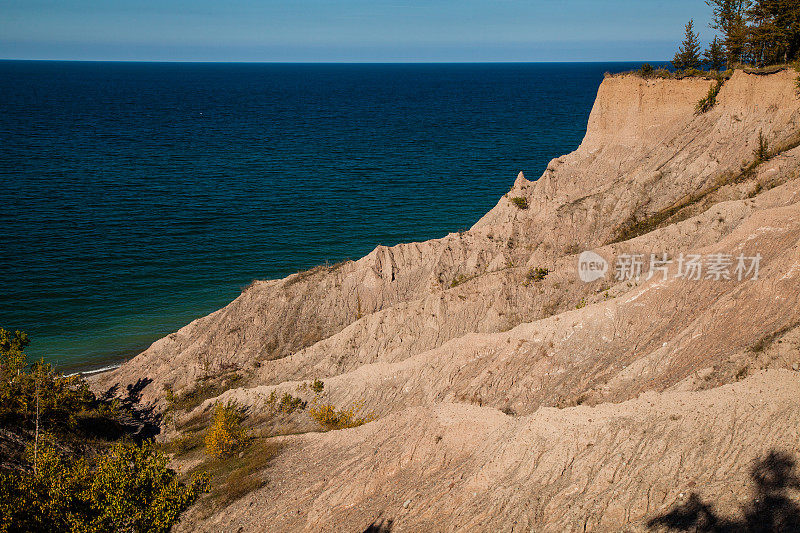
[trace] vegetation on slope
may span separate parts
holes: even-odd
[[[255,413],[235,401],[215,402],[210,411],[201,409],[190,413],[197,405],[191,403],[173,402],[171,426],[178,434],[162,446],[162,450],[170,455],[176,463],[188,465],[187,479],[197,475],[207,475],[211,483],[210,493],[200,499],[191,516],[204,519],[267,483],[264,471],[284,446],[276,437],[293,434],[344,429],[358,426],[377,418],[371,413],[361,413],[363,404],[341,409],[322,399],[325,385],[320,379],[314,380],[297,385],[298,396],[285,392],[279,395],[274,389],[265,400],[265,408]]]
[[[0,329],[0,426],[3,436],[0,458],[0,531],[168,531],[208,487],[207,477],[200,475],[194,476],[185,483],[178,479],[178,474],[167,466],[167,459],[152,443],[147,414],[136,410],[135,390],[129,390],[129,399],[96,398],[80,375],[63,376],[42,361],[30,364],[24,351],[29,342],[27,334]]]
[[[711,185],[707,188],[690,195],[670,206],[657,212],[644,216],[638,216],[635,212],[618,228],[615,236],[608,244],[623,242],[645,234],[666,225],[684,220],[689,216],[688,209],[706,199],[723,187],[728,185],[746,182],[755,178],[758,167],[772,158],[794,148],[800,147],[800,132],[775,148],[770,148],[767,138],[760,132],[758,145],[754,152],[754,159],[748,164],[744,164],[740,171],[722,175]],[[766,183],[756,182],[754,191],[751,196],[768,188],[774,187],[778,183]]]

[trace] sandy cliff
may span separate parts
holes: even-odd
[[[800,458],[800,152],[800,107],[793,70],[762,77],[737,71],[721,90],[714,109],[696,117],[695,106],[714,82],[700,79],[646,80],[633,76],[608,77],[600,87],[583,143],[575,152],[552,160],[539,180],[529,181],[520,175],[506,196],[468,231],[425,242],[378,248],[358,261],[319,268],[280,280],[257,282],[226,307],[161,340],[113,373],[102,376],[97,386],[128,385],[145,378],[144,401],[161,402],[165,385],[180,393],[211,377],[236,376],[183,418],[203,417],[215,399],[235,399],[261,414],[271,391],[296,393],[299,382],[319,377],[325,381],[324,400],[342,406],[362,401],[379,419],[360,428],[283,437],[284,451],[265,473],[271,482],[205,521],[188,519],[186,529],[261,531],[265,522],[282,531],[362,531],[375,521],[392,520],[394,531],[444,530],[631,531],[662,527],[666,520],[649,522],[678,506],[686,512],[701,499],[732,524],[747,523],[759,470]],[[613,278],[615,261],[631,254],[761,256],[758,279],[689,279],[677,276],[677,260],[669,266],[669,275],[618,281]],[[577,253],[592,249],[611,263],[608,277],[589,283],[579,281]],[[767,162],[753,162],[760,131],[767,137],[773,155]],[[534,266],[551,270],[544,280],[532,281],[527,275]],[[510,199],[524,197],[530,207],[520,210]]]

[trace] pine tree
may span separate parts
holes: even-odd
[[[800,0],[706,0],[706,4],[712,8],[713,13],[711,27],[719,31],[721,35],[721,42],[729,66],[734,66],[739,63],[751,63],[761,66],[772,64],[784,64],[800,59]],[[706,60],[711,62],[708,51],[705,56]]]
[[[694,32],[694,23],[692,19],[686,24],[685,31],[685,38],[681,45],[672,62],[674,67],[679,71],[690,69],[698,69],[701,67],[700,52],[701,48],[699,40],[699,35]]]
[[[721,42],[716,35],[713,40],[706,51],[705,51],[703,56],[709,70],[720,71],[724,69],[726,63],[725,58],[725,53]]]
[[[795,0],[755,0],[747,13],[748,19],[751,23],[751,48],[754,61],[760,64],[785,63],[796,58],[800,50],[800,3]]]
[[[747,23],[747,14],[752,4],[752,0],[706,0],[706,4],[712,7],[713,14],[711,27],[722,33],[722,39],[729,65],[741,62],[745,55],[748,46],[749,36],[749,29]]]

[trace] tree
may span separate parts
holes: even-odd
[[[720,71],[724,69],[726,61],[725,60],[725,53],[722,44],[716,35],[708,48],[704,53],[704,58],[709,70]]]
[[[57,428],[74,426],[77,414],[86,409],[95,402],[95,398],[80,375],[64,376],[55,372],[52,366],[41,361],[30,364],[24,351],[29,342],[28,336],[23,332],[17,331],[12,333],[0,327],[0,427],[32,429],[37,419],[37,400],[40,400],[40,419],[52,430]]]
[[[786,63],[796,58],[800,50],[800,4],[795,0],[755,0],[747,12],[748,19],[751,23],[750,47],[753,61],[758,64]]]
[[[752,4],[752,0],[706,0],[706,4],[712,8],[712,18],[711,27],[721,32],[723,42],[729,65],[741,62],[747,49],[749,30],[747,23],[747,13]]]
[[[691,69],[697,69],[701,68],[700,53],[701,48],[698,35],[694,31],[694,23],[691,19],[686,25],[685,30],[685,38],[681,45],[672,62],[675,68],[680,71]]]
[[[186,483],[180,481],[177,473],[167,467],[167,459],[151,441],[140,444],[112,442],[130,435],[124,428],[137,413],[130,407],[124,419],[118,417],[116,400],[96,397],[81,376],[64,376],[42,361],[29,364],[24,350],[29,338],[20,331],[12,333],[0,327],[0,430],[7,434],[0,450],[0,532],[133,532],[168,531],[178,518],[208,487],[208,477],[194,477]],[[105,429],[109,432],[94,433],[89,427]],[[39,422],[44,430],[40,438]]]

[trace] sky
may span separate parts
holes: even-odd
[[[683,36],[685,23],[692,17],[704,43],[714,36],[708,26],[710,9],[701,0],[251,0],[0,0],[0,59],[180,61],[347,62],[473,62],[496,61],[611,61],[670,60]]]

